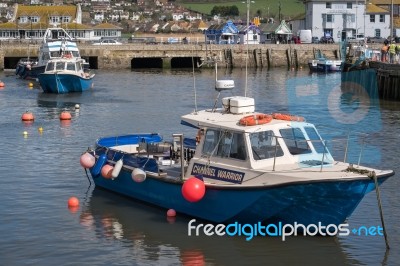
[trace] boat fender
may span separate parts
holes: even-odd
[[[118,177],[119,174],[122,168],[123,164],[123,160],[121,159],[117,161],[114,167],[111,175],[113,179],[117,177]]]
[[[97,177],[100,173],[102,168],[106,162],[107,160],[106,154],[101,154],[103,155],[100,155],[96,163],[91,170],[91,173],[93,177]]]
[[[25,66],[20,65],[18,71],[17,75],[21,76],[21,78],[24,74],[25,70]]]
[[[21,66],[19,64],[16,68],[15,74],[18,75],[20,70],[21,70]]]

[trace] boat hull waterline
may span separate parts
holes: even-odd
[[[84,77],[72,74],[42,73],[39,76],[39,82],[42,88],[45,93],[57,93],[62,94],[60,93],[77,92],[82,92],[87,90],[93,87],[93,76],[88,77]]]

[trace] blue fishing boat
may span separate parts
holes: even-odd
[[[51,27],[46,29],[41,42],[38,53],[38,59],[28,58],[24,58],[20,59],[16,67],[15,74],[24,79],[37,79],[39,75],[45,71],[46,64],[50,59],[61,57],[63,52],[67,51],[72,54],[75,58],[81,59],[80,52],[76,42],[73,39],[63,28]],[[89,63],[82,59],[84,63],[84,68],[89,68]]]
[[[99,138],[91,149],[83,153],[80,159],[81,165],[90,172],[91,178],[98,187],[167,209],[173,209],[179,213],[215,223],[276,223],[312,225],[340,225],[349,217],[366,194],[373,190],[395,173],[391,170],[382,170],[351,163],[345,160],[339,161],[334,159],[326,141],[322,139],[316,127],[301,116],[277,113],[268,114],[256,112],[254,98],[239,96],[224,97],[220,100],[218,95],[208,109],[194,111],[181,117],[181,124],[195,129],[194,137],[188,138],[181,134],[173,134],[167,141],[158,133],[137,134]],[[227,80],[216,80],[216,87],[219,96],[223,91],[234,87],[234,82]],[[345,151],[348,152],[352,146],[348,144]]]
[[[62,57],[52,59],[47,62],[45,71],[39,75],[38,79],[41,87],[44,92],[49,93],[57,93],[59,94],[73,92],[82,92],[89,89],[93,87],[93,79],[95,75],[88,70],[83,68],[85,63],[83,59],[76,58],[66,52]]]

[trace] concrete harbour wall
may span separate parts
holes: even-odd
[[[158,58],[164,61],[162,67],[168,67],[172,58],[188,58],[195,57],[205,59],[208,57],[218,56],[222,61],[219,65],[221,67],[241,68],[246,66],[254,68],[290,67],[303,67],[307,66],[308,60],[313,58],[318,50],[329,59],[340,59],[340,53],[339,44],[271,44],[249,45],[216,45],[194,44],[130,44],[103,46],[96,46],[89,44],[79,44],[81,56],[96,60],[96,69],[109,69],[132,68],[132,60],[150,58]],[[15,68],[15,59],[24,57],[38,57],[38,45],[23,43],[5,44],[1,42],[0,51],[0,69],[11,68]],[[248,61],[245,60],[248,53]],[[12,57],[14,60],[10,63]]]

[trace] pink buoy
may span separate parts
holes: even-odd
[[[204,197],[205,191],[205,186],[203,181],[198,178],[194,177],[190,177],[190,178],[186,180],[182,187],[182,194],[185,199],[190,202],[196,202],[200,200]]]
[[[107,164],[103,166],[101,170],[101,174],[104,178],[108,179],[112,178],[112,175],[113,167],[110,165]]]
[[[167,216],[170,217],[175,217],[176,215],[176,211],[173,209],[169,209],[167,212]]]
[[[80,163],[82,167],[87,168],[92,168],[94,166],[95,162],[95,157],[91,154],[87,152],[83,153],[80,158]]]

